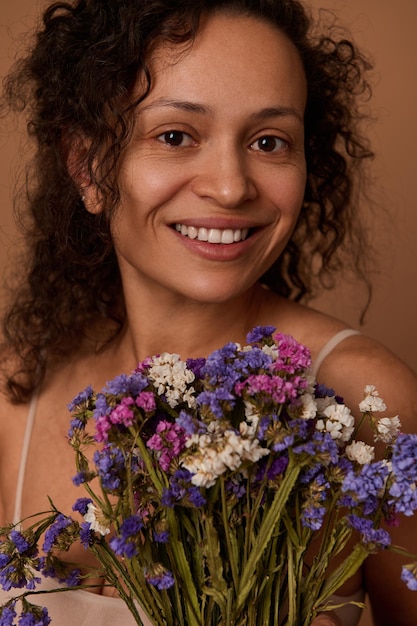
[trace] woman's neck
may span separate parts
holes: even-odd
[[[138,302],[126,300],[127,318],[125,329],[117,341],[118,351],[130,354],[137,362],[151,355],[165,351],[179,353],[183,358],[205,356],[213,350],[229,341],[244,342],[248,331],[254,326],[262,322],[262,311],[268,294],[261,286],[255,285],[251,290],[227,302],[211,303],[192,302],[172,297],[166,299],[147,297]]]

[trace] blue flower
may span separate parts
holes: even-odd
[[[201,379],[202,377],[202,369],[204,366],[206,362],[206,358],[202,358],[192,359],[190,358],[186,360],[186,364],[187,368],[193,372],[195,376],[196,379]]]
[[[231,409],[235,403],[235,399],[228,389],[223,387],[218,387],[211,391],[204,391],[197,396],[197,403],[204,408],[208,408],[210,411],[216,418],[221,419],[224,415],[224,410],[221,404],[226,402]]]
[[[276,330],[276,328],[272,326],[257,326],[252,329],[247,335],[246,339],[248,343],[256,343],[261,342],[265,338],[270,337]]]
[[[366,545],[370,545],[376,548],[384,548],[390,545],[391,541],[389,533],[383,529],[374,529],[373,520],[364,518],[354,515],[349,515],[347,518],[348,524],[353,528],[362,534],[362,540]]]
[[[169,539],[169,531],[165,530],[157,533],[156,530],[153,534],[153,540],[157,543],[168,543]]]
[[[145,576],[148,583],[149,584],[156,587],[159,590],[165,590],[171,588],[175,584],[175,580],[173,575],[171,571],[165,570],[160,573],[154,574],[148,574]]]
[[[136,515],[132,515],[124,520],[120,528],[120,531],[123,538],[128,538],[137,535],[143,527],[143,522],[141,518]]]
[[[383,461],[379,461],[374,463],[364,465],[358,475],[352,470],[347,473],[342,484],[342,492],[351,492],[356,501],[363,502],[371,496],[378,496],[385,488],[385,482],[389,472],[389,469]]]
[[[22,554],[28,550],[31,546],[27,540],[22,533],[16,530],[12,530],[10,534],[10,539],[14,544],[16,549],[19,554]]]
[[[80,540],[84,548],[87,549],[94,543],[95,534],[91,527],[89,522],[83,522],[80,527]]]
[[[89,399],[93,396],[93,390],[91,386],[92,385],[89,385],[82,391],[67,405],[70,412],[73,412],[75,408],[79,406],[80,405],[87,403]]]
[[[78,512],[82,515],[86,514],[88,510],[88,505],[93,502],[91,498],[86,497],[82,497],[82,498],[77,499],[73,506],[72,505],[72,510]]]
[[[169,488],[164,488],[161,498],[161,505],[172,508],[177,504],[187,502],[198,508],[202,506],[206,503],[206,499],[202,494],[199,487],[192,485],[191,481],[192,475],[189,471],[183,468],[179,468],[170,478]]]
[[[115,554],[127,558],[133,558],[138,552],[138,548],[134,542],[129,539],[122,537],[115,537],[110,540],[109,544],[111,548]]]
[[[70,421],[70,430],[69,428],[68,434],[69,438],[72,438],[75,434],[77,430],[82,430],[85,428],[85,424],[82,420],[78,418],[75,418]]]
[[[45,537],[43,547],[43,551],[47,553],[51,550],[59,536],[66,528],[72,524],[72,519],[62,514],[59,514],[53,524],[47,529],[45,533]]]
[[[50,624],[51,620],[45,607],[41,609],[34,605],[30,605],[30,609],[22,613],[19,619],[18,624],[20,626],[47,626]]]
[[[409,565],[403,566],[401,575],[401,579],[405,582],[407,586],[410,590],[417,591],[417,568],[415,564],[413,565]]]
[[[302,525],[316,531],[322,527],[324,517],[326,513],[326,508],[321,506],[314,506],[313,505],[304,508],[302,512]]]
[[[87,473],[84,471],[80,471],[72,477],[72,481],[75,486],[79,486],[84,483],[88,481],[89,477]]]
[[[15,602],[12,602],[0,608],[0,626],[13,626],[14,620],[16,616],[15,606]]]
[[[122,484],[121,476],[125,473],[124,458],[122,451],[115,446],[110,445],[105,447],[100,451],[96,451],[93,456],[99,478],[100,477],[103,487],[108,490],[111,491],[117,490]]]

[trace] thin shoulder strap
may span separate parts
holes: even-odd
[[[29,407],[23,443],[19,469],[15,500],[15,505],[13,519],[13,523],[16,524],[21,521],[22,511],[22,503],[24,480],[28,454],[37,407],[38,399],[38,393],[35,391],[31,399]]]
[[[354,335],[360,334],[360,332],[356,330],[352,329],[345,329],[335,334],[323,347],[320,351],[312,366],[312,372],[314,376],[316,376],[324,360],[334,349],[338,345],[347,338]]]

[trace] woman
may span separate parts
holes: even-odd
[[[247,331],[256,325],[272,324],[310,347],[319,380],[336,389],[352,408],[359,404],[365,384],[376,384],[391,410],[401,414],[404,430],[413,430],[417,403],[416,377],[382,346],[364,336],[350,332],[346,325],[296,302],[313,291],[314,278],[338,267],[336,252],[344,246],[357,259],[360,237],[353,185],[358,164],[371,154],[356,129],[356,97],[367,90],[361,75],[367,64],[350,42],[311,38],[312,22],[297,0],[105,0],[76,0],[47,8],[34,48],[7,85],[10,103],[29,107],[29,128],[37,143],[36,167],[29,180],[27,235],[31,253],[30,268],[5,320],[4,394],[1,407],[1,445],[3,522],[48,508],[47,495],[66,513],[79,494],[68,487],[74,461],[65,437],[68,421],[66,405],[87,383],[96,388],[149,355],[169,350],[185,357],[204,356],[228,341],[244,342]],[[340,590],[340,596],[361,600],[364,587],[369,591],[376,625],[413,625],[417,617],[417,598],[400,582],[398,562],[392,554],[375,555]],[[101,597],[79,591],[44,598],[58,624],[131,624],[127,610],[103,588]],[[413,549],[413,521],[406,520],[393,533],[393,541]],[[319,616],[313,625],[357,624],[358,614],[339,613],[341,617]],[[86,562],[82,549],[71,558]]]

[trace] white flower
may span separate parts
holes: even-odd
[[[275,361],[278,359],[279,353],[278,347],[275,345],[270,346],[264,345],[263,345],[261,349],[263,353],[264,353],[269,356]]]
[[[385,443],[390,444],[394,442],[397,437],[399,433],[401,428],[401,424],[400,420],[398,416],[395,416],[391,418],[386,417],[379,419],[376,424],[377,429],[377,433],[375,436],[375,441],[382,441]]]
[[[183,401],[187,402],[190,408],[195,408],[194,388],[188,386],[195,380],[195,376],[178,354],[162,353],[161,355],[152,359],[152,365],[150,366],[148,376],[155,386],[159,395],[165,395],[169,405],[173,408]]]
[[[349,441],[354,429],[354,419],[349,408],[342,404],[333,403],[325,408],[322,414],[329,419],[325,420],[318,420],[316,423],[316,429],[322,431],[326,431],[330,433],[331,437],[339,443]]]
[[[386,406],[383,400],[379,396],[379,394],[374,385],[367,385],[364,390],[365,396],[364,400],[359,403],[359,408],[362,413],[371,412],[381,412],[386,410]]]
[[[99,533],[104,536],[110,533],[110,529],[107,522],[101,513],[94,504],[90,502],[87,507],[87,512],[83,516],[85,521],[90,524],[90,529]]]
[[[194,434],[187,441],[186,446],[193,449],[192,453],[182,460],[181,465],[193,474],[191,481],[194,485],[208,487],[213,486],[217,478],[228,469],[234,471],[238,469],[244,461],[256,462],[262,457],[269,454],[269,450],[262,447],[254,436],[253,428],[245,422],[240,423],[240,432],[230,429],[222,430],[218,422],[214,421],[209,424],[208,432],[202,435]]]
[[[252,429],[251,433],[255,434],[257,430],[259,422],[260,417],[253,404],[247,401],[244,401],[246,422],[249,424]]]
[[[302,405],[302,412],[300,418],[307,420],[315,418],[317,413],[317,407],[315,399],[310,393],[304,393],[300,398]]]
[[[353,441],[352,443],[346,446],[345,450],[347,455],[350,460],[355,461],[363,465],[372,462],[375,456],[375,450],[373,446],[368,445],[361,441]]]
[[[324,398],[316,398],[315,400],[317,408],[318,413],[320,414],[324,414],[324,410],[329,406],[334,404],[335,402],[334,397],[325,396]]]

